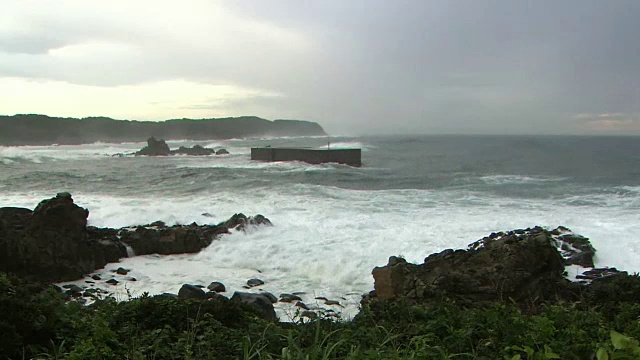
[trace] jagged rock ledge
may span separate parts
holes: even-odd
[[[128,256],[127,246],[137,255],[157,253],[162,255],[198,252],[220,236],[227,233],[232,229],[243,230],[249,225],[271,225],[270,221],[262,215],[248,217],[242,214],[235,214],[229,219],[216,225],[200,225],[196,224],[168,226],[161,222],[140,226],[117,229],[87,226],[87,219],[89,211],[75,204],[70,193],[65,192],[39,203],[33,211],[25,208],[5,207],[0,208],[0,271],[14,273],[23,277],[41,281],[60,282],[78,279],[108,264]]]
[[[594,256],[596,251],[587,238],[572,232],[565,226],[550,230],[539,227],[505,232],[494,233],[469,245],[467,250],[449,249],[427,256],[422,264],[412,264],[399,257],[390,257],[387,265],[373,269],[374,290],[362,300],[365,304],[373,298],[381,300],[403,299],[417,303],[428,303],[446,298],[464,305],[479,306],[502,301],[513,302],[528,310],[543,302],[576,301],[592,284],[605,282],[618,276],[629,275],[614,268],[594,269]],[[584,271],[576,277],[569,276],[567,269]]]

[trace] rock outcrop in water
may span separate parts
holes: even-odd
[[[87,225],[88,210],[76,205],[70,193],[59,193],[56,197],[42,201],[33,211],[29,209],[9,207],[0,208],[0,271],[12,272],[25,277],[48,281],[66,281],[80,278],[84,275],[127,256],[127,244],[138,255],[155,253],[162,254],[195,253],[207,246],[218,237],[232,229],[243,230],[247,224],[256,224],[270,225],[270,221],[262,216],[248,217],[238,213],[228,220],[217,225],[199,225],[195,224],[167,226],[160,221],[149,225],[118,229],[92,227]]]
[[[428,302],[438,299],[447,298],[463,304],[476,306],[498,301],[512,301],[525,307],[532,306],[543,301],[574,300],[581,289],[579,284],[569,281],[565,275],[565,267],[569,265],[578,265],[584,268],[592,268],[595,250],[585,237],[571,233],[569,229],[561,227],[552,231],[537,227],[536,228],[493,234],[470,244],[467,250],[454,250],[450,249],[428,256],[422,264],[410,264],[401,258],[391,257],[387,265],[375,268],[372,273],[375,281],[375,296],[382,300],[402,298],[415,302]],[[594,275],[591,279],[602,279],[620,272],[614,269],[586,272]]]
[[[166,156],[171,155],[171,151],[169,147],[164,140],[160,139],[160,140],[155,139],[155,137],[150,137],[147,141],[147,146],[141,149],[140,151],[136,152],[136,155],[157,156]]]
[[[152,137],[147,140],[147,145],[139,151],[135,153],[135,155],[154,156],[187,155],[194,156],[219,155],[225,155],[230,153],[225,149],[216,150],[211,148],[206,148],[199,145],[195,145],[190,148],[182,146],[175,150],[171,150],[163,139],[156,139]]]

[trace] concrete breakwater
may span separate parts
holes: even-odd
[[[251,149],[251,159],[265,161],[301,161],[313,164],[328,163],[336,163],[345,164],[358,167],[362,165],[361,158],[361,149],[316,149],[294,148],[283,148],[261,147]]]

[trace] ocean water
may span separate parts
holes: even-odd
[[[154,255],[128,258],[97,272],[111,277],[109,270],[123,266],[138,280],[108,288],[123,299],[130,294],[176,292],[183,283],[208,285],[210,281],[223,281],[231,293],[242,288],[248,278],[258,277],[266,283],[258,289],[275,293],[304,292],[303,299],[308,305],[324,306],[318,295],[341,301],[341,306],[331,307],[348,318],[356,313],[361,294],[373,289],[372,268],[386,264],[388,256],[401,255],[413,262],[422,262],[427,255],[448,248],[465,248],[468,244],[492,232],[542,225],[550,228],[563,225],[591,239],[598,252],[596,264],[640,273],[640,137],[484,136],[385,136],[365,137],[237,139],[222,141],[168,141],[170,147],[199,145],[229,149],[230,156],[180,157],[153,157],[113,156],[139,150],[144,143],[107,144],[103,143],[75,146],[50,146],[0,147],[0,206],[35,207],[39,201],[61,191],[71,191],[76,203],[90,210],[89,223],[97,227],[121,227],[153,222],[215,224],[238,212],[266,215],[275,226],[226,235],[198,254],[163,256]],[[250,161],[250,146],[287,146],[326,147],[329,140],[332,148],[362,148],[363,166],[358,168],[335,164],[312,165],[299,162],[266,163]],[[281,318],[292,317],[295,309],[289,305],[277,304]]]

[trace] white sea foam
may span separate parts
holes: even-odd
[[[540,176],[507,175],[489,175],[480,177],[481,180],[489,184],[494,184],[498,185],[511,184],[534,183],[543,183],[548,182],[563,181],[567,179],[564,177]]]
[[[640,271],[640,245],[632,234],[640,233],[640,219],[637,212],[613,207],[566,206],[547,200],[516,201],[498,198],[477,199],[471,202],[462,194],[415,190],[360,191],[307,185],[297,185],[279,189],[259,190],[239,197],[237,193],[219,193],[189,198],[146,198],[128,199],[88,194],[74,194],[78,204],[91,208],[90,223],[94,225],[116,227],[162,220],[168,223],[212,222],[212,218],[201,214],[207,212],[213,215],[213,222],[221,221],[239,211],[249,214],[263,213],[273,221],[275,227],[225,236],[200,253],[194,255],[148,256],[123,259],[120,264],[110,264],[107,269],[123,266],[134,270],[130,274],[139,280],[126,286],[136,294],[146,291],[151,293],[176,292],[183,283],[207,285],[210,281],[223,281],[231,291],[241,290],[247,279],[257,276],[267,283],[259,289],[275,293],[305,291],[303,299],[311,303],[316,295],[337,299],[346,305],[345,316],[352,316],[357,310],[357,297],[345,295],[366,292],[373,288],[372,268],[385,264],[390,255],[400,255],[413,262],[421,262],[428,254],[448,248],[464,248],[470,243],[492,232],[541,225],[552,227],[564,225],[589,238],[597,250],[596,266],[613,266],[630,271]],[[280,303],[279,312],[283,317],[293,310]],[[120,296],[124,296],[124,286],[117,286]]]

